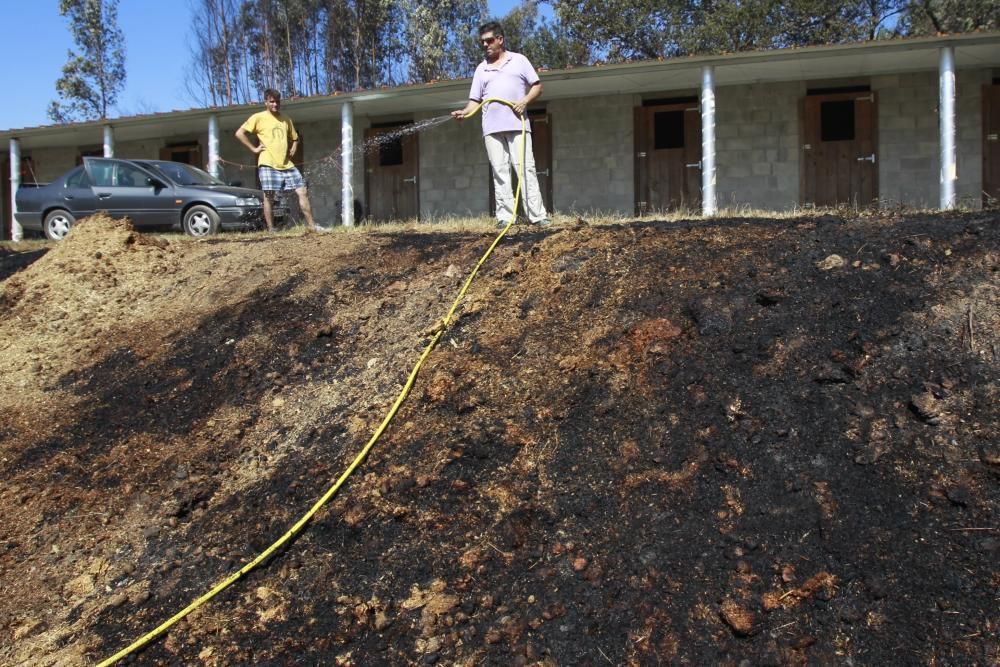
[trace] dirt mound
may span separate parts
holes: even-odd
[[[1000,657],[995,598],[1000,587],[1000,381],[1000,227],[993,213],[953,215],[656,222],[515,232],[497,248],[424,370],[400,415],[355,476],[296,542],[135,656],[137,664],[742,664],[994,664]],[[4,664],[91,664],[153,628],[279,537],[337,477],[371,435],[491,234],[461,232],[154,239],[99,217],[76,227],[67,240],[0,282],[0,472],[5,531],[0,549],[0,661]]]

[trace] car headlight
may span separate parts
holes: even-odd
[[[256,197],[247,197],[245,198],[236,198],[236,206],[261,206],[261,200]]]

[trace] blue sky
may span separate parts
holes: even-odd
[[[187,37],[191,12],[189,0],[120,0],[118,23],[125,36],[127,56],[125,88],[119,97],[115,116],[185,109],[197,106],[185,87],[184,78],[190,59],[190,48]],[[0,84],[5,91],[6,104],[0,112],[0,129],[11,129],[51,124],[46,113],[49,103],[56,98],[55,83],[73,45],[67,20],[58,14],[58,0],[0,0],[0,15],[4,16],[6,61],[0,73]],[[490,13],[501,16],[518,4],[518,0],[489,0]]]

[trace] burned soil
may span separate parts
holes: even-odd
[[[486,263],[392,425],[347,484],[291,544],[130,659],[141,665],[608,665],[996,664],[1000,659],[1000,221],[995,213],[962,213],[572,224],[540,232],[516,226]],[[0,322],[0,664],[87,665],[108,657],[175,613],[281,536],[337,478],[372,435],[467,275],[492,239],[491,232],[416,229],[294,236],[226,236],[203,241],[143,236],[121,222],[96,217],[46,252],[1,255]]]

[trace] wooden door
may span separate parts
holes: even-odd
[[[551,118],[544,110],[529,110],[528,115],[531,123],[532,141],[532,148],[538,182],[546,211],[551,215],[553,211],[552,164],[552,141]],[[495,200],[495,191],[491,169],[487,163],[487,174],[489,186],[489,215],[493,215],[496,209]],[[519,178],[512,166],[512,186],[516,192]]]
[[[803,204],[819,206],[835,206],[841,204],[870,207],[878,197],[876,141],[876,98],[871,91],[811,95],[804,98],[802,109],[802,123],[803,133],[801,171],[801,195]]]
[[[376,222],[411,220],[419,218],[418,157],[418,147],[417,132],[400,132],[400,128],[407,124],[371,128],[365,131],[365,145],[373,147],[365,152],[365,183],[366,207],[371,221]]]
[[[984,206],[996,207],[1000,206],[1000,85],[993,84],[984,86],[983,91],[983,202]]]
[[[696,103],[678,103],[637,107],[634,114],[635,132],[635,211],[638,216],[668,210],[701,208],[701,133],[700,110]]]

